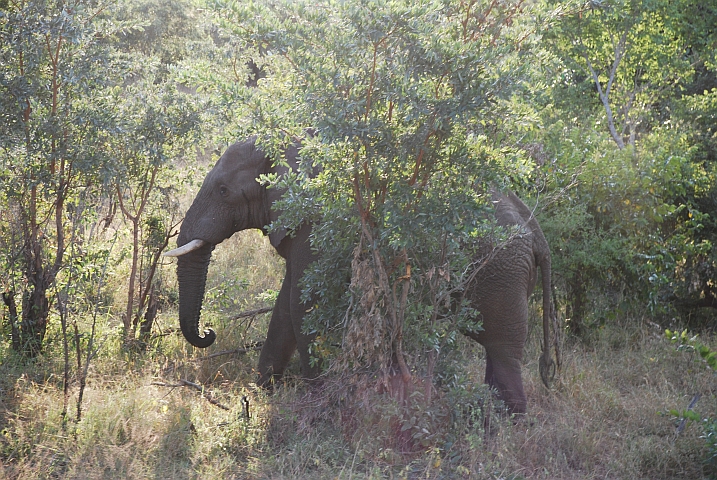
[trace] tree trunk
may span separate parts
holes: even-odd
[[[154,320],[156,317],[158,310],[158,303],[155,292],[154,286],[152,286],[149,293],[147,301],[147,307],[142,321],[140,327],[140,332],[139,339],[144,342],[148,341],[150,337]]]
[[[571,279],[568,284],[568,303],[567,308],[568,326],[571,332],[578,337],[582,337],[585,333],[585,327],[584,320],[587,296],[586,287],[581,274],[577,272]]]
[[[18,317],[14,291],[2,292],[3,301],[7,308],[9,316],[8,319],[11,330],[11,341],[13,350],[18,351],[20,350],[20,339],[18,325]]]
[[[47,285],[42,272],[38,272],[30,278],[34,284],[23,296],[22,321],[21,325],[18,345],[20,353],[30,358],[34,358],[41,352],[46,331],[49,312],[49,301],[47,297]]]

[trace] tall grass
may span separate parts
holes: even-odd
[[[529,404],[529,415],[516,423],[492,413],[490,431],[486,433],[480,407],[490,410],[490,398],[481,387],[484,363],[481,346],[465,341],[453,360],[460,383],[439,385],[430,405],[423,405],[419,387],[407,406],[397,405],[371,377],[329,378],[312,387],[292,379],[299,369],[294,364],[285,383],[270,394],[252,388],[257,354],[208,356],[264,337],[267,317],[241,323],[228,320],[240,311],[266,305],[281,281],[282,265],[264,238],[255,232],[246,232],[217,247],[211,267],[204,319],[218,331],[218,343],[207,351],[193,350],[176,333],[156,337],[145,355],[123,352],[112,318],[104,318],[99,334],[105,342],[90,371],[81,421],[62,420],[62,364],[58,342],[50,343],[47,352],[33,363],[23,363],[4,347],[0,372],[0,478],[17,479],[171,478],[180,479],[281,478],[352,479],[386,478],[563,479],[696,479],[717,475],[704,464],[705,444],[696,425],[690,425],[678,437],[673,419],[661,412],[685,408],[696,391],[703,395],[696,408],[704,416],[715,415],[717,387],[714,375],[689,353],[679,352],[662,337],[661,330],[643,318],[623,318],[594,331],[589,344],[567,339],[559,380],[550,392],[541,385],[538,374],[539,328],[532,327],[525,357],[524,377]],[[177,321],[175,311],[163,311],[158,320],[158,331],[168,333]],[[203,393],[181,385],[183,379],[205,386]],[[248,399],[250,419],[245,417],[244,399]]]

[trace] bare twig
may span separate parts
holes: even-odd
[[[171,335],[175,334],[177,335],[181,334],[181,330],[178,328],[169,327],[171,328],[168,328],[164,331],[160,333],[155,333],[149,338],[154,339]]]
[[[164,382],[152,382],[151,385],[158,386],[169,387],[173,388],[185,386],[192,388],[200,392],[201,395],[210,403],[222,409],[227,411],[231,410],[230,408],[216,400],[202,385],[189,381],[185,379],[180,379],[178,384],[171,384]]]
[[[231,317],[231,320],[235,320],[243,318],[251,317],[270,312],[273,310],[273,307],[265,307],[249,311],[243,312]]]

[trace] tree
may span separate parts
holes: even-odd
[[[78,239],[73,214],[88,207],[85,203],[88,198],[101,204],[108,196],[115,197],[124,215],[132,223],[133,253],[125,328],[144,313],[152,298],[152,280],[163,242],[146,237],[151,232],[166,237],[177,220],[164,215],[161,203],[172,196],[165,169],[169,161],[182,154],[198,124],[197,110],[187,96],[179,94],[168,67],[151,57],[118,53],[116,38],[137,30],[136,19],[121,20],[118,12],[90,0],[66,2],[12,2],[2,17],[0,82],[2,109],[0,114],[2,206],[6,209],[0,220],[8,253],[4,256],[3,299],[10,313],[13,347],[32,358],[41,351],[51,308],[51,292],[66,264],[66,252]],[[143,241],[152,241],[152,258],[142,265]],[[137,277],[141,292],[134,292]],[[134,297],[139,298],[136,315]]]
[[[671,18],[675,13],[673,2],[620,0],[608,2],[589,2],[585,3],[559,2],[568,10],[547,36],[552,48],[561,58],[574,83],[572,87],[596,94],[602,108],[606,126],[612,139],[620,150],[629,145],[634,147],[639,129],[647,132],[661,112],[652,111],[652,106],[673,93],[675,86],[692,72],[687,58],[682,54],[683,43],[672,27]]]
[[[115,50],[129,55],[134,58],[150,59],[157,64],[153,80],[158,83],[169,81],[172,67],[178,64],[189,55],[195,55],[192,49],[195,43],[200,43],[208,37],[199,28],[200,22],[198,12],[190,0],[123,0],[119,8],[114,9],[106,17],[114,23],[128,25],[115,35],[103,39]]]
[[[555,270],[567,293],[568,315],[577,332],[585,327],[587,291],[621,292],[634,303],[658,313],[675,306],[674,287],[694,282],[685,273],[700,270],[682,267],[700,263],[710,245],[701,233],[709,210],[695,201],[712,183],[693,139],[705,128],[691,128],[694,119],[704,118],[685,105],[707,105],[702,91],[691,97],[687,96],[695,83],[704,84],[712,51],[704,48],[711,40],[703,19],[713,17],[712,7],[696,6],[689,2],[625,2],[545,2],[546,8],[557,8],[561,13],[545,39],[549,62],[545,64],[553,81],[549,93],[535,96],[541,106],[541,129],[530,133],[551,160],[550,176],[558,188],[568,188],[570,193],[551,207],[556,222],[544,224],[552,245],[558,248]],[[700,18],[684,13],[699,8]]]
[[[131,227],[131,264],[129,274],[126,306],[123,320],[125,343],[130,344],[136,339],[139,326],[140,340],[147,341],[157,309],[157,284],[155,277],[161,254],[174,234],[179,221],[178,209],[175,198],[177,190],[172,183],[180,184],[170,162],[180,156],[192,143],[199,124],[198,113],[191,99],[176,92],[174,85],[154,84],[152,76],[130,87],[115,90],[112,102],[119,107],[123,121],[121,126],[122,136],[110,144],[116,155],[112,168],[113,187],[120,210]]]
[[[264,148],[277,157],[283,144],[303,136],[302,171],[283,179],[265,178],[275,188],[287,188],[279,227],[291,228],[308,219],[317,222],[312,243],[323,255],[306,277],[306,296],[322,307],[314,309],[309,326],[327,340],[341,328],[346,362],[388,370],[395,364],[406,382],[411,378],[404,341],[415,358],[428,357],[428,370],[436,352],[453,342],[457,331],[474,321],[469,311],[445,309],[451,294],[461,290],[474,262],[469,247],[489,228],[486,186],[510,176],[521,177],[529,160],[517,151],[501,151],[500,137],[491,128],[490,116],[505,115],[497,106],[507,99],[519,79],[532,32],[516,22],[525,6],[520,2],[447,2],[429,1],[376,3],[368,1],[323,4],[314,2],[214,3],[218,21],[246,59],[262,57],[267,75],[252,92],[241,91],[249,122],[236,130],[259,133]],[[308,127],[317,133],[313,136],[304,134]],[[330,340],[318,346],[330,349]]]
[[[0,96],[2,104],[0,116],[0,164],[3,204],[12,214],[3,217],[4,228],[13,232],[8,238],[11,243],[5,266],[10,275],[3,298],[10,311],[20,311],[13,324],[13,346],[25,355],[34,356],[41,352],[51,304],[48,295],[63,265],[65,252],[73,239],[68,237],[68,207],[80,190],[97,183],[96,171],[109,158],[101,146],[105,127],[111,120],[110,112],[94,109],[95,103],[105,87],[108,57],[98,43],[103,27],[92,21],[103,9],[94,2],[79,0],[71,2],[11,2],[0,19]],[[21,309],[16,306],[16,295],[21,296]]]

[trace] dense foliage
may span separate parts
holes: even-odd
[[[302,218],[323,219],[314,239],[324,256],[307,285],[322,302],[313,326],[325,334],[358,315],[360,285],[345,296],[344,278],[335,271],[354,271],[369,260],[376,274],[373,287],[386,294],[386,331],[400,332],[401,293],[402,280],[413,267],[410,296],[412,331],[437,341],[436,325],[424,329],[417,317],[432,318],[438,292],[419,280],[447,259],[456,263],[447,270],[459,273],[462,261],[452,255],[486,214],[480,210],[486,184],[511,185],[527,197],[535,197],[554,252],[556,281],[571,331],[580,336],[625,310],[646,309],[654,315],[693,317],[704,307],[713,307],[714,231],[711,221],[714,178],[711,156],[714,133],[714,34],[706,18],[714,18],[714,8],[685,2],[548,2],[538,5],[468,2],[434,2],[382,5],[366,2],[320,6],[298,2],[243,3],[227,1],[211,3],[230,64],[258,67],[264,77],[255,89],[231,88],[247,75],[202,78],[207,86],[233,98],[238,113],[232,117],[233,132],[260,133],[271,151],[312,127],[319,133],[307,142],[306,156],[323,172],[305,183],[290,183],[292,194],[284,205],[292,222]],[[345,315],[347,304],[354,295],[353,314]],[[444,289],[458,288],[454,277]],[[354,340],[380,345],[374,338]]]
[[[343,268],[348,283],[350,259],[375,261],[376,272],[391,270],[384,294],[400,287],[410,267],[415,281],[447,261],[457,262],[449,271],[460,272],[459,248],[483,221],[486,184],[508,185],[537,198],[555,254],[556,278],[574,333],[601,319],[595,317],[595,299],[632,297],[655,313],[693,314],[703,307],[714,307],[714,156],[715,76],[713,8],[688,2],[547,3],[540,5],[464,2],[305,4],[301,2],[242,3],[217,1],[201,13],[185,2],[175,13],[167,2],[130,2],[129,9],[86,2],[47,4],[12,2],[3,12],[3,222],[5,305],[18,316],[10,323],[14,342],[33,354],[39,350],[51,304],[45,297],[65,263],[64,253],[73,242],[72,212],[86,221],[95,204],[116,208],[127,195],[135,195],[133,208],[143,211],[141,198],[166,212],[161,196],[150,201],[143,189],[168,172],[156,170],[178,155],[200,117],[176,89],[176,78],[203,104],[205,132],[216,131],[224,143],[256,131],[272,152],[310,128],[319,133],[306,141],[306,155],[322,172],[305,183],[287,179],[293,193],[285,203],[288,219],[323,218],[314,244],[325,253],[306,286],[332,313],[314,318],[315,329],[334,330],[348,299],[329,271]],[[429,308],[418,315],[430,315],[436,301],[412,299],[407,304]],[[400,299],[386,304],[388,318],[402,309]],[[125,208],[125,216],[139,234],[137,213]],[[607,295],[590,295],[595,288]]]
[[[669,327],[690,323],[691,329],[713,329],[717,297],[717,6],[694,0],[428,0],[356,1],[125,0],[102,2],[94,0],[0,1],[0,282],[3,348],[31,358],[41,357],[54,332],[63,339],[66,389],[71,351],[76,351],[78,383],[83,384],[91,360],[99,353],[94,327],[101,316],[124,347],[147,347],[159,308],[174,309],[177,293],[160,258],[182,218],[180,200],[202,180],[207,152],[222,152],[227,145],[252,133],[278,162],[287,143],[302,141],[302,169],[286,178],[261,178],[272,188],[286,188],[282,216],[273,228],[294,227],[304,220],[316,222],[312,242],[321,255],[304,280],[305,298],[313,305],[306,328],[317,332],[316,354],[337,369],[397,370],[403,375],[460,382],[460,362],[448,362],[464,327],[478,327],[474,310],[449,302],[475,270],[477,239],[489,235],[505,238],[490,222],[489,188],[512,188],[535,210],[552,249],[554,290],[566,331],[587,344],[600,337],[601,327],[627,315]],[[714,424],[705,433],[714,453]],[[247,288],[243,279],[232,284],[235,290]]]
[[[215,3],[217,16],[234,44],[242,45],[239,64],[261,61],[266,77],[245,99],[242,130],[259,133],[270,151],[280,151],[281,143],[305,136],[303,129],[311,128],[316,132],[304,141],[305,169],[295,178],[283,179],[274,188],[289,188],[289,194],[282,204],[284,226],[292,227],[305,218],[318,222],[312,243],[323,254],[307,278],[306,296],[319,301],[310,325],[326,340],[337,328],[346,361],[361,365],[374,362],[385,369],[396,358],[405,378],[409,376],[401,344],[403,336],[413,338],[412,352],[436,352],[454,341],[457,331],[470,317],[461,312],[456,316],[444,307],[451,293],[459,290],[471,271],[471,246],[486,228],[487,184],[503,184],[508,176],[520,178],[530,171],[527,157],[511,145],[503,145],[488,135],[501,129],[483,119],[503,116],[502,108],[525,73],[529,29],[510,28],[519,6],[507,4],[495,7],[427,1],[384,5],[368,2],[350,2],[320,8],[305,2],[248,4]]]
[[[567,314],[574,332],[580,333],[587,325],[602,322],[621,307],[647,307],[652,315],[694,315],[699,307],[714,307],[711,290],[714,282],[715,232],[712,222],[714,195],[713,149],[715,113],[713,100],[717,79],[714,68],[715,31],[704,19],[715,19],[716,8],[691,2],[617,2],[554,5],[561,11],[542,45],[552,55],[548,64],[552,87],[538,97],[543,129],[535,135],[552,161],[551,178],[567,192],[551,210],[549,225],[557,271],[567,303]],[[613,296],[604,312],[595,311],[596,301]]]
[[[149,56],[119,51],[114,47],[125,32],[137,31],[136,19],[121,21],[113,10],[97,2],[12,2],[2,16],[2,153],[2,220],[4,260],[2,281],[3,301],[10,313],[7,321],[14,350],[31,357],[41,352],[52,310],[56,308],[65,331],[68,310],[75,310],[88,298],[80,293],[97,282],[100,270],[93,266],[109,253],[105,243],[117,204],[133,226],[132,256],[124,327],[126,339],[135,338],[138,319],[154,301],[153,276],[159,253],[167,243],[151,236],[167,236],[178,218],[170,226],[166,203],[171,201],[170,180],[165,178],[169,159],[175,159],[182,145],[192,141],[198,120],[195,108],[170,84],[158,82],[158,62]],[[150,258],[140,263],[142,252]],[[123,48],[132,52],[130,41]]]

